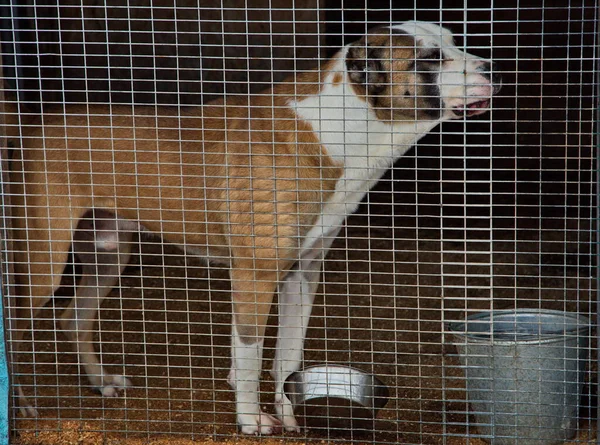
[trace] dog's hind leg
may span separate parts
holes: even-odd
[[[14,270],[16,302],[11,308],[11,315],[14,320],[11,342],[11,353],[13,368],[14,386],[18,396],[21,413],[26,416],[37,416],[37,411],[27,398],[18,382],[22,367],[19,355],[24,344],[36,344],[36,331],[31,327],[40,310],[50,299],[60,284],[62,275],[67,262],[72,239],[73,229],[80,217],[79,211],[62,205],[44,205],[25,207],[22,194],[16,193],[12,204],[13,216],[12,238],[14,245]],[[32,335],[31,341],[23,339],[24,334],[29,331]]]
[[[87,214],[88,218],[82,219],[74,236],[73,252],[81,264],[81,278],[76,288],[73,300],[61,317],[61,325],[68,338],[73,344],[90,382],[103,396],[112,397],[117,396],[120,390],[132,385],[125,376],[109,374],[104,368],[94,350],[92,339],[98,312],[103,300],[117,284],[120,276],[130,259],[132,235],[129,227],[122,227],[126,222],[119,220],[113,215],[103,210],[95,210]]]

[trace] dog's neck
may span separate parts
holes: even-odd
[[[337,162],[343,164],[346,168],[359,167],[363,169],[387,169],[400,157],[406,153],[419,139],[438,125],[440,121],[422,121],[386,122],[381,121],[363,98],[356,95],[346,71],[344,54],[346,50],[341,50],[326,66],[326,70],[321,73],[322,87],[316,94],[289,101],[289,106],[293,109],[299,118],[310,124],[329,155]]]
[[[323,215],[306,237],[305,246],[309,246],[341,224],[347,215],[354,213],[364,196],[379,180],[395,161],[403,155],[423,136],[439,123],[439,121],[414,121],[398,123],[382,122],[369,107],[366,101],[356,95],[346,72],[344,58],[345,51],[341,50],[321,74],[322,86],[316,93],[290,100],[288,104],[295,112],[299,118],[310,124],[325,150],[332,159],[343,166],[343,172],[336,185],[336,191],[327,204]]]

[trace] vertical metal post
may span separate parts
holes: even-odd
[[[596,237],[595,241],[596,251],[596,297],[597,301],[596,308],[597,316],[596,320],[597,327],[600,323],[600,234],[600,60],[598,57],[600,54],[600,29],[596,28],[596,45],[595,52],[597,57],[595,79],[596,109],[595,123],[596,127],[595,132],[595,142],[596,152],[595,156],[596,182]],[[596,423],[597,435],[597,442],[600,442],[600,404],[598,404],[597,409]],[[600,345],[600,329],[596,328],[597,345]],[[596,379],[597,388],[600,387],[600,374],[597,374]],[[596,23],[599,23],[600,17],[600,13],[597,8],[597,19]],[[600,367],[600,354],[598,354],[597,360]]]
[[[596,25],[595,44],[596,64],[594,68],[596,70],[594,78],[595,85],[593,91],[596,101],[595,108],[596,112],[595,119],[595,146],[596,150],[595,157],[595,166],[596,176],[596,198],[595,227],[596,231],[595,235],[596,261],[596,313],[597,311],[596,326],[600,324],[600,246],[600,57],[600,29],[597,24],[600,23],[600,11],[598,3],[596,3]],[[597,407],[596,425],[597,443],[600,442],[600,403]],[[597,342],[597,349],[600,344],[600,330],[597,326],[596,332]],[[600,374],[596,374],[596,382],[597,388],[600,387]],[[600,365],[600,354],[597,354],[598,365]]]

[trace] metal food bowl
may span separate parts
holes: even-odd
[[[380,379],[355,368],[337,365],[318,365],[309,367],[290,375],[286,380],[284,390],[293,405],[294,413],[300,422],[308,427],[318,429],[353,431],[360,430],[373,430],[376,414],[387,402],[389,395],[388,389]]]

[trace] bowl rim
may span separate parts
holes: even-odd
[[[285,379],[284,383],[283,392],[289,397],[290,392],[288,386],[302,381],[298,377],[304,373],[319,368],[327,368],[338,369],[346,371],[355,372],[361,375],[369,377],[373,379],[373,387],[378,387],[381,394],[373,395],[374,407],[375,410],[381,409],[386,404],[390,397],[390,391],[388,385],[376,375],[371,373],[366,372],[356,367],[338,364],[323,364],[319,365],[311,365],[293,372]],[[323,395],[322,397],[327,397],[327,395]],[[369,406],[365,408],[371,409]],[[376,402],[381,401],[380,404]]]
[[[291,373],[286,377],[285,382],[287,382],[292,379],[292,377],[320,368],[328,368],[335,369],[337,368],[341,370],[356,372],[356,373],[367,376],[372,377],[378,385],[387,387],[387,385],[375,374],[364,371],[361,369],[353,366],[337,364],[324,364],[320,365],[311,365],[300,369]]]

